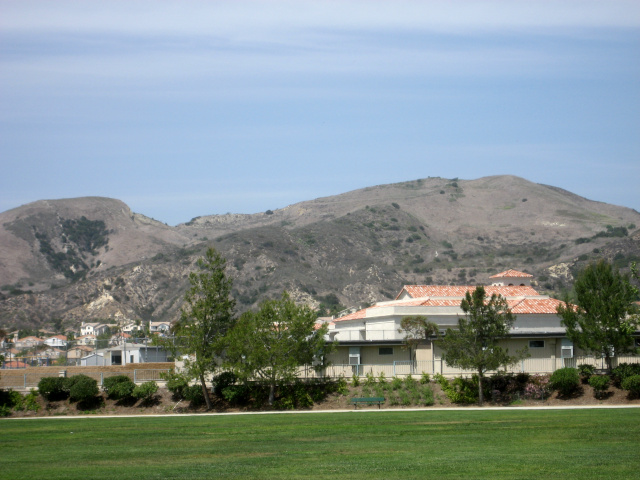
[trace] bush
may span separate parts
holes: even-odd
[[[232,372],[223,372],[213,378],[213,385],[214,383],[213,392],[217,397],[222,397],[222,391],[226,388],[230,386],[235,384],[237,380],[237,376]]]
[[[349,391],[347,382],[343,375],[338,379],[337,384],[337,393],[343,396],[344,396],[348,395]]]
[[[640,397],[640,375],[630,375],[623,380],[621,385],[623,390],[629,391],[629,395],[633,397]]]
[[[616,387],[621,388],[622,384],[627,377],[636,375],[640,375],[640,363],[636,364],[621,363],[617,367],[613,368],[611,374],[613,382]]]
[[[65,377],[42,377],[38,384],[38,388],[39,394],[49,401],[65,400],[70,396],[66,386],[67,380]]]
[[[180,400],[185,398],[185,390],[189,387],[189,383],[187,378],[183,375],[172,372],[167,373],[162,373],[160,377],[166,381],[166,388],[172,393],[174,400]]]
[[[602,375],[598,376],[594,375],[589,378],[588,382],[590,386],[594,389],[594,394],[596,398],[601,398],[604,393],[609,387],[610,382],[610,378],[606,375]]]
[[[580,377],[579,377],[578,369],[567,367],[556,370],[551,376],[550,381],[551,388],[558,391],[562,396],[568,396],[574,393],[578,388],[580,384]]]
[[[205,399],[203,394],[202,387],[199,383],[195,385],[190,385],[182,390],[183,398],[189,401],[191,406],[199,406],[205,403]]]
[[[23,402],[24,409],[37,412],[40,408],[40,404],[37,401],[38,393],[35,389],[31,389],[30,393],[24,396],[24,404]]]
[[[109,398],[117,400],[126,399],[131,397],[136,386],[129,376],[125,375],[117,375],[111,377],[105,378],[103,384],[103,389]]]
[[[440,385],[443,391],[452,402],[465,404],[478,402],[478,379],[476,375],[469,379],[461,377],[456,377],[450,382],[443,376],[439,374],[435,374],[435,379]]]
[[[149,381],[137,386],[133,389],[132,396],[138,399],[143,399],[141,400],[149,402],[158,391],[158,386],[155,381]]]
[[[421,376],[420,383],[425,384],[429,384],[430,380],[430,376],[428,373],[422,372]]]
[[[578,368],[579,374],[581,378],[583,383],[588,383],[590,377],[594,375],[595,371],[595,367],[593,365],[587,364],[582,364],[578,366]]]
[[[99,393],[99,391],[96,380],[85,375],[77,375],[70,378],[68,384],[70,385],[69,390],[69,397],[71,401],[88,402],[94,399]]]

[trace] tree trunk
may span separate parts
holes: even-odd
[[[612,370],[612,358],[608,353],[605,353],[605,360],[607,371],[607,372],[605,373],[610,374]]]
[[[479,399],[478,403],[480,407],[481,406],[483,405],[483,376],[482,372],[478,372],[478,384],[479,392],[478,390]]]
[[[212,409],[212,405],[211,400],[209,396],[209,392],[208,392],[205,380],[204,375],[200,375],[200,380],[202,388],[203,395],[206,403],[207,410],[211,410]]]
[[[268,403],[270,406],[273,405],[274,401],[275,393],[275,384],[271,382],[270,386]]]

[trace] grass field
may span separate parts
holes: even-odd
[[[0,478],[95,479],[186,478],[425,479],[474,479],[534,479],[545,478],[580,479],[631,479],[640,477],[640,409],[602,409],[531,411],[514,409],[506,411],[471,411],[363,412],[222,416],[183,416],[73,419],[69,418],[0,420]]]

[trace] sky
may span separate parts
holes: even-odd
[[[559,187],[590,199],[640,209],[640,4],[637,0],[381,1],[224,1],[62,1],[0,0],[0,212],[42,199],[102,196],[121,199],[135,211],[174,226],[204,214],[255,213],[361,188],[429,177],[472,179],[504,173]]]

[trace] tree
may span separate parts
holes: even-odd
[[[398,330],[399,333],[405,333],[405,346],[409,351],[409,356],[411,360],[411,371],[413,374],[414,364],[414,353],[420,343],[424,340],[437,335],[438,331],[438,326],[434,323],[428,321],[426,317],[422,316],[409,316],[403,318],[401,321],[401,326]]]
[[[226,260],[214,249],[209,247],[204,257],[199,259],[197,263],[199,271],[190,273],[189,278],[190,287],[185,294],[185,301],[179,321],[173,327],[175,342],[167,343],[174,355],[178,353],[189,356],[185,359],[185,369],[188,376],[200,382],[208,410],[212,408],[206,385],[206,377],[216,371],[218,365],[217,361],[224,348],[224,338],[235,322],[235,301],[231,296],[232,280],[225,275]]]
[[[605,359],[608,372],[612,370],[612,361],[617,355],[636,352],[633,335],[639,324],[634,303],[638,295],[638,290],[630,282],[629,276],[622,274],[610,264],[603,260],[587,265],[577,276],[574,285],[575,299],[573,303],[567,298],[564,304],[560,304],[557,311],[566,330],[566,335],[575,345],[589,354]]]
[[[316,329],[316,314],[309,306],[298,306],[284,291],[280,299],[263,301],[257,311],[248,311],[241,316],[230,335],[227,357],[229,365],[241,380],[257,379],[269,385],[269,405],[273,404],[276,386],[292,380],[297,376],[298,366],[309,365],[318,362],[317,367],[322,368],[326,366],[325,357],[333,349],[333,344],[327,344],[324,338],[328,330],[327,324]]]
[[[478,376],[478,391],[479,405],[483,405],[483,380],[486,372],[513,364],[527,355],[526,349],[517,353],[513,356],[509,355],[508,350],[498,345],[501,340],[508,338],[510,330],[516,319],[509,309],[506,299],[500,295],[494,294],[487,300],[484,287],[478,285],[472,293],[468,291],[460,304],[465,316],[458,319],[458,330],[447,329],[446,334],[436,342],[443,350],[443,358],[447,364],[464,369],[475,370]]]

